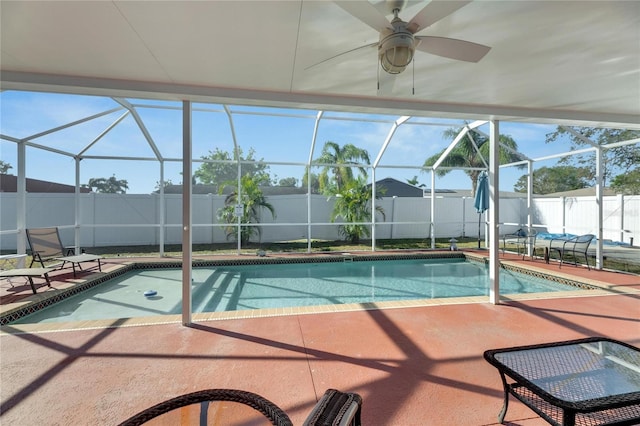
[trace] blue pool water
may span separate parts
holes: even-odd
[[[489,295],[488,271],[484,265],[459,259],[417,259],[372,261],[204,267],[193,269],[192,302],[193,312],[216,312],[268,308],[440,298]],[[152,269],[131,271],[91,289],[21,319],[15,323],[31,323],[138,317],[177,314],[181,313],[181,269]],[[577,288],[512,271],[500,269],[501,294],[532,293],[573,290]],[[151,289],[157,293],[149,298],[143,294]]]

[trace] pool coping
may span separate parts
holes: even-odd
[[[41,293],[31,296],[17,306],[0,313],[0,325],[3,332],[61,331],[75,329],[102,328],[171,323],[181,323],[182,315],[170,315],[102,320],[93,320],[28,324],[11,324],[16,320],[133,270],[141,269],[180,268],[183,263],[179,260],[145,261],[137,260],[129,263],[123,263],[115,270],[93,275],[86,281],[69,288]],[[333,253],[324,255],[304,256],[276,256],[243,258],[195,260],[192,263],[193,267],[304,263],[368,261],[377,260],[396,260],[456,258],[488,264],[489,258],[480,254],[458,251],[441,251],[437,252],[403,253]],[[200,313],[192,313],[193,321],[202,321],[320,313],[331,313],[360,310],[404,308],[424,306],[488,302],[487,296],[473,296],[436,299],[420,299],[382,302],[262,309],[239,311]],[[610,285],[605,282],[572,276],[558,272],[551,274],[546,270],[530,265],[524,267],[520,264],[506,260],[500,260],[500,267],[509,270],[579,288],[580,290],[561,291],[557,292],[501,295],[501,300],[530,300],[535,299],[602,295],[611,293]]]

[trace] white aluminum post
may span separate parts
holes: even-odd
[[[237,174],[237,192],[235,210],[237,221],[236,225],[237,229],[237,254],[240,255],[242,246],[241,242],[242,218],[243,211],[240,210],[240,205],[244,209],[242,201],[243,193],[242,195],[241,174],[241,167],[240,148],[237,141],[234,123],[231,111],[227,105],[223,105],[229,124],[234,147],[234,157],[236,158]]]
[[[431,247],[433,249],[435,249],[435,171],[432,167],[431,174],[431,204],[430,209],[431,215],[430,225]]]
[[[561,200],[562,210],[562,218],[561,216],[562,224],[562,234],[565,234],[566,232],[566,198],[567,197],[563,196],[559,199]]]
[[[244,205],[241,200],[242,200],[241,168],[241,164],[238,153],[237,168],[237,173],[238,177],[237,182],[237,194],[236,201],[235,212],[237,219],[237,254],[240,255],[242,248],[242,237],[241,233],[242,229],[242,223],[244,211]]]
[[[75,187],[74,200],[75,214],[74,233],[74,254],[78,255],[81,254],[79,250],[80,246],[80,227],[81,219],[80,196],[80,166],[81,158],[77,156],[75,158]]]
[[[596,264],[595,268],[601,270],[603,267],[603,192],[603,149],[598,146],[595,153],[596,159],[596,202],[597,206],[596,213],[597,219]]]
[[[375,233],[376,226],[375,213],[376,203],[375,205],[376,197],[376,188],[375,181],[376,183],[375,173],[376,169],[372,168],[371,192],[372,190],[371,206],[371,250],[375,252],[376,240],[376,231]]]
[[[492,120],[489,124],[490,128],[490,148],[489,177],[489,193],[490,197],[489,202],[489,246],[490,256],[489,258],[490,302],[494,304],[499,304],[500,300],[499,265],[499,231],[498,227],[499,221],[499,121]]]
[[[313,155],[315,148],[320,121],[323,115],[323,111],[318,111],[316,117],[310,149],[307,164],[307,252],[311,254],[312,248],[312,232],[311,223],[312,219],[311,212],[311,175],[312,177],[311,168],[311,164],[313,160]]]
[[[390,233],[390,239],[393,240],[394,238],[394,231],[395,213],[395,209],[396,199],[399,198],[396,195],[392,196],[391,218]]]
[[[190,101],[183,101],[183,153],[182,164],[183,168],[182,213],[182,222],[183,226],[182,241],[182,325],[190,325],[192,322],[192,305],[191,294],[192,272],[192,217],[191,213],[192,175],[192,105]]]
[[[622,194],[617,194],[617,203],[619,214],[619,222],[620,234],[619,241],[624,242],[625,233],[624,210],[624,195]]]
[[[463,238],[467,235],[465,235],[466,223],[465,225],[466,217],[466,197],[462,196],[464,197],[461,197],[462,203],[462,231],[461,235]]]
[[[311,237],[312,233],[311,226],[311,171],[310,163],[307,167],[307,252],[311,254],[312,248],[312,241]]]
[[[17,179],[17,203],[16,207],[17,242],[17,254],[26,254],[26,171],[25,167],[26,163],[26,146],[25,141],[20,141],[17,145],[17,170],[18,174]],[[24,257],[18,261],[20,267],[24,267]]]
[[[533,194],[533,161],[528,159],[527,164],[528,171],[527,178],[527,228],[529,235],[532,231],[533,219],[533,200],[532,202]],[[534,248],[531,244],[527,244],[527,255],[532,256]]]
[[[398,127],[407,121],[411,117],[407,116],[402,116],[395,121],[386,138],[373,164],[372,171],[372,216],[371,220],[372,232],[371,230],[372,238],[372,251],[376,250],[375,249],[375,202],[376,198],[375,181],[375,171],[379,164],[392,138]]]
[[[160,160],[159,164],[160,166],[160,177],[159,200],[159,253],[160,257],[164,257],[165,253],[164,251],[165,237],[165,193],[164,189],[165,185],[164,176],[164,160]]]

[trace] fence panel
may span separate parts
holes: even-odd
[[[95,224],[92,237],[93,245],[100,246],[121,245],[124,240],[129,245],[153,245],[158,244],[158,234],[159,230],[157,226],[149,226],[159,224],[158,203],[157,196],[146,194],[89,194],[88,199],[93,202],[91,209],[93,216],[90,221],[85,222],[83,217],[83,224]],[[100,225],[125,225],[124,227],[102,226]]]
[[[544,225],[537,230],[553,233],[586,234],[590,233],[597,235],[597,225],[596,221],[597,207],[596,197],[562,197],[560,198],[534,198],[534,205],[536,217],[536,223]],[[630,243],[632,238],[637,242],[640,235],[640,196],[624,196],[620,195],[603,197],[603,239]]]
[[[619,231],[611,231],[611,239],[615,241],[623,241],[628,243],[632,243],[636,245],[640,242],[640,195],[635,195],[631,196],[621,196],[615,197],[619,204],[611,212],[610,217],[612,222],[611,229],[619,228]]]
[[[158,245],[160,240],[160,198],[158,194],[91,194],[80,194],[81,247],[119,245]],[[596,233],[596,202],[594,197],[566,198],[533,198],[533,222],[537,230],[555,233]],[[375,202],[385,210],[386,219],[376,217],[376,238],[428,238],[431,233],[431,206],[429,197],[386,197]],[[261,212],[262,242],[298,240],[307,238],[308,198],[303,194],[275,196],[266,198],[274,206],[277,216],[274,220],[267,212]],[[59,226],[64,245],[74,245],[75,194],[51,194],[29,193],[27,199],[27,228]],[[450,197],[435,197],[435,236],[439,238],[476,237],[479,218],[481,239],[485,237],[487,213],[479,216],[474,207],[472,198]],[[605,239],[629,242],[634,238],[636,245],[640,239],[640,196],[616,196],[603,198],[603,234]],[[196,194],[192,201],[193,227],[193,242],[197,244],[219,243],[227,241],[223,226],[218,222],[217,213],[224,204],[224,196]],[[331,223],[330,219],[335,199],[313,193],[310,198],[311,239],[334,240],[340,239],[337,225]],[[7,251],[16,249],[16,208],[17,198],[15,193],[0,193],[0,249]],[[180,194],[165,194],[165,244],[180,244],[182,236],[182,203]],[[527,223],[526,198],[502,198],[500,204],[501,234],[511,232]]]

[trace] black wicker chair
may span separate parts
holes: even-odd
[[[157,404],[137,414],[121,423],[120,426],[138,426],[154,418],[178,408],[200,403],[206,405],[201,409],[200,425],[207,425],[206,413],[209,401],[226,401],[244,404],[260,412],[275,426],[294,426],[286,413],[272,402],[257,394],[245,391],[229,389],[209,389],[182,395]],[[356,393],[344,393],[330,388],[316,405],[304,424],[306,426],[360,426],[360,417],[362,398]]]
[[[580,254],[584,256],[587,267],[590,270],[587,251],[591,242],[595,237],[595,235],[589,234],[585,234],[564,240],[551,240],[549,249],[557,252],[560,259],[560,268],[565,260],[565,255],[569,253],[573,255],[574,264],[578,266],[578,258],[577,254]],[[554,245],[554,241],[555,241],[559,244]],[[559,243],[563,244],[560,247]]]

